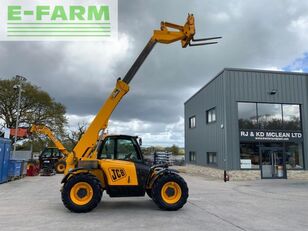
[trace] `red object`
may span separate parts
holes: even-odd
[[[27,168],[27,176],[37,176],[39,173],[39,165],[37,164],[29,164]]]
[[[29,136],[28,129],[26,128],[18,128],[17,133],[17,137],[19,137],[24,138]],[[15,135],[15,130],[17,129],[13,128],[10,128],[10,136],[14,137]]]

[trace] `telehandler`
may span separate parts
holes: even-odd
[[[55,169],[56,172],[60,174],[64,173],[64,172],[66,165],[66,158],[69,154],[70,153],[57,138],[51,130],[47,126],[43,125],[32,125],[30,129],[30,133],[35,133],[42,134],[48,137],[53,142],[56,147],[48,147],[43,150],[39,157],[41,168],[46,169],[47,173],[51,170]]]
[[[138,142],[136,137],[125,135],[104,135],[104,131],[107,127],[110,116],[122,98],[129,90],[129,84],[144,61],[155,45],[157,43],[169,44],[180,40],[182,47],[213,44],[218,42],[202,42],[208,40],[217,39],[221,37],[198,39],[194,39],[195,29],[194,16],[190,13],[184,26],[166,22],[161,22],[161,26],[160,30],[154,30],[153,34],[149,41],[123,79],[118,79],[115,87],[108,99],[105,102],[88,128],[74,148],[68,155],[66,159],[66,164],[65,175],[61,182],[63,185],[61,192],[63,204],[70,210],[77,213],[88,212],[93,210],[100,202],[104,190],[111,197],[144,196],[146,192],[153,200],[159,208],[166,210],[177,210],[183,207],[187,200],[188,196],[188,188],[186,182],[175,170],[169,169],[166,164],[150,166],[145,164]]]

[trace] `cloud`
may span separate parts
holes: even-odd
[[[128,121],[124,123],[121,121],[117,121],[111,120],[109,124],[108,133],[113,134],[134,134],[142,137],[144,146],[166,146],[174,144],[182,147],[184,142],[183,136],[184,128],[184,117],[178,117],[176,122],[167,125],[162,122],[146,122],[139,120],[135,119]]]
[[[290,0],[286,1],[274,0],[270,1],[234,0],[227,1],[201,0],[194,1],[174,0],[165,1],[159,0],[119,0],[119,41],[114,43],[100,42],[91,43],[79,42],[0,42],[0,77],[9,77],[18,74],[24,75],[31,81],[50,93],[54,98],[66,106],[69,114],[76,117],[70,117],[72,126],[77,121],[94,116],[113,88],[118,77],[123,77],[151,36],[153,29],[159,29],[161,20],[184,24],[188,12],[194,12],[196,19],[196,37],[224,36],[218,45],[182,49],[179,43],[168,45],[158,44],[154,49],[136,75],[130,86],[131,90],[118,106],[111,118],[110,128],[131,134],[137,133],[142,134],[153,143],[171,144],[175,142],[183,145],[183,124],[179,123],[179,118],[183,118],[184,102],[193,94],[225,67],[260,68],[279,70],[288,67],[293,70],[305,70],[308,47],[307,38],[308,2],[299,0]]]

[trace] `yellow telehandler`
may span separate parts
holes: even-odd
[[[43,150],[39,157],[40,163],[41,169],[43,165],[49,171],[54,169],[57,173],[62,174],[64,173],[66,166],[66,158],[70,153],[48,127],[44,125],[32,125],[30,129],[30,133],[35,133],[42,134],[46,136],[54,143],[55,147],[48,147]]]
[[[202,39],[194,39],[195,29],[194,16],[189,14],[186,22],[183,26],[162,21],[160,30],[154,30],[153,34],[149,41],[123,79],[117,79],[116,86],[109,97],[105,102],[88,128],[74,148],[68,155],[66,159],[66,164],[65,175],[61,182],[63,185],[61,192],[63,204],[71,211],[79,213],[91,211],[99,204],[104,190],[111,197],[144,196],[146,192],[160,208],[166,210],[176,210],[182,208],[186,202],[188,197],[188,188],[186,183],[182,177],[174,170],[168,168],[168,165],[164,164],[151,166],[145,165],[137,137],[125,135],[104,135],[110,116],[122,98],[129,90],[129,84],[144,61],[155,45],[157,43],[169,44],[178,41],[180,41],[183,48],[190,46],[197,46],[213,44],[218,42],[202,42],[207,40],[218,39],[221,37],[206,38]]]

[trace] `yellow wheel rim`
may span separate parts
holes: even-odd
[[[181,188],[178,183],[171,181],[164,184],[161,190],[161,196],[164,202],[168,204],[173,204],[177,203],[180,199],[182,195],[182,191]]]
[[[93,196],[93,190],[91,186],[91,185],[85,182],[77,182],[72,188],[70,192],[70,197],[73,203],[77,205],[85,205],[90,202]]]
[[[65,165],[64,164],[60,164],[57,166],[57,170],[60,172],[63,172],[65,169]]]

